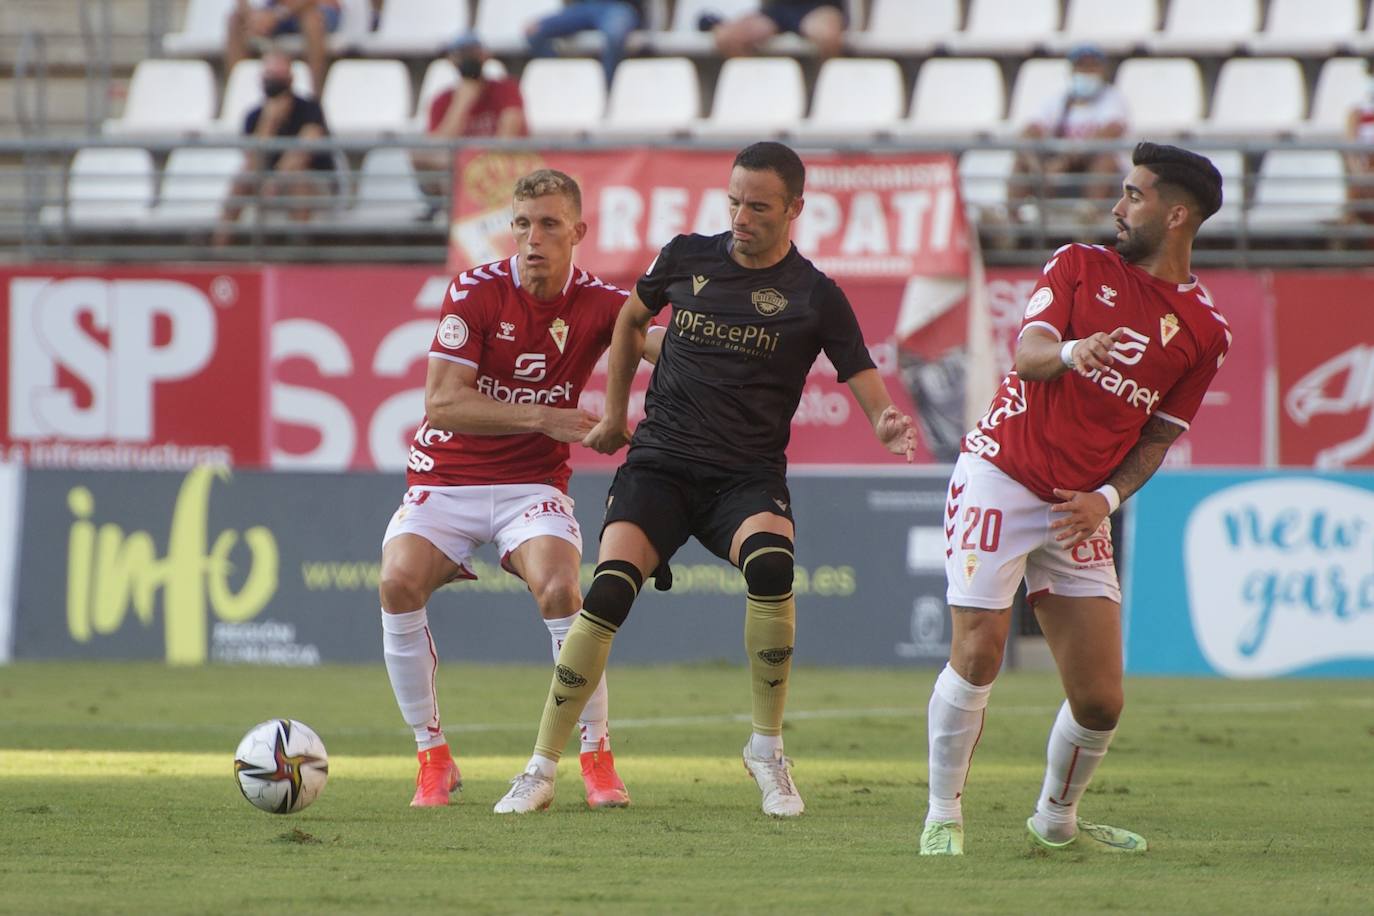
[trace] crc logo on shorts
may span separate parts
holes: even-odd
[[[513,372],[514,377],[523,381],[534,383],[543,381],[547,374],[547,356],[542,353],[522,353],[515,360]]]
[[[437,334],[437,339],[442,346],[449,349],[459,349],[469,340],[469,330],[465,321],[456,315],[448,315],[441,321]]]
[[[788,300],[779,292],[771,287],[760,290],[756,290],[751,295],[752,304],[760,314],[766,317],[778,314],[788,306]]]
[[[523,512],[523,520],[530,521],[543,517],[557,516],[563,518],[569,518],[572,514],[571,507],[563,500],[567,498],[559,499],[543,499]]]
[[[571,688],[578,688],[587,685],[587,679],[569,667],[560,664],[556,666],[556,675],[559,682],[565,686]]]
[[[1053,302],[1053,291],[1048,287],[1041,287],[1032,296],[1027,304],[1024,316],[1027,320],[1045,311]]]

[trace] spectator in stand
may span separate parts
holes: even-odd
[[[1360,144],[1365,149],[1347,154],[1348,194],[1351,221],[1374,225],[1374,74],[1367,81],[1365,95],[1351,110],[1348,117],[1347,137],[1352,142]],[[1370,240],[1370,246],[1374,248],[1374,240]]]
[[[269,39],[277,36],[301,34],[304,44],[304,54],[313,78],[316,97],[322,91],[327,65],[327,36],[338,28],[341,14],[340,0],[236,0],[236,5],[229,18],[225,62],[226,72],[231,70],[236,63],[248,56],[249,43],[255,39]]]
[[[320,201],[330,198],[336,191],[334,158],[330,152],[293,149],[285,151],[248,152],[244,169],[235,179],[222,214],[222,224],[213,237],[215,246],[226,245],[243,208],[242,199],[256,194],[262,207],[283,200],[293,220],[306,223]],[[303,140],[317,140],[329,135],[319,102],[295,94],[292,90],[291,60],[286,54],[274,51],[264,55],[262,73],[264,101],[247,114],[243,131],[245,136],[261,139],[296,137]]]
[[[565,9],[548,15],[532,23],[525,31],[534,57],[555,57],[553,43],[555,39],[583,31],[594,30],[602,33],[604,40],[601,60],[608,86],[620,61],[625,55],[625,46],[629,34],[643,23],[645,0],[568,0]]]
[[[511,77],[489,78],[483,73],[490,56],[475,33],[467,32],[449,44],[448,55],[460,77],[455,85],[434,97],[429,107],[427,134],[430,138],[522,137],[528,134],[519,82]],[[448,150],[426,149],[412,152],[412,161],[420,178],[421,189],[432,200],[427,220],[441,209],[442,181],[433,176],[450,168],[453,154]]]
[[[793,32],[814,43],[821,60],[841,54],[848,19],[843,0],[767,0],[759,10],[728,20],[710,13],[701,15],[698,25],[700,30],[713,32],[718,52],[726,58],[757,54],[764,43],[780,33]]]
[[[1128,129],[1129,114],[1124,97],[1106,78],[1106,56],[1098,46],[1080,43],[1069,51],[1068,58],[1072,66],[1069,83],[1061,92],[1046,100],[1038,115],[1022,132],[1022,137],[1029,140],[1053,139],[1068,140],[1110,140],[1122,137]],[[1090,201],[1114,197],[1114,178],[1122,169],[1121,154],[1114,152],[1069,152],[1050,155],[1024,152],[1018,156],[1011,185],[1013,215],[1041,185],[1045,196],[1076,196],[1079,188]],[[1093,175],[1101,178],[1079,185],[1056,180],[1064,175]]]

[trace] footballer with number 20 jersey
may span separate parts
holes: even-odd
[[[611,339],[615,321],[629,294],[573,265],[560,295],[550,302],[540,302],[521,288],[516,256],[459,273],[448,286],[442,315],[428,356],[472,366],[477,372],[476,388],[495,400],[516,404],[541,404],[557,408],[576,408],[583,387]],[[433,429],[426,419],[416,432],[408,455],[407,486],[460,486],[529,483],[546,484],[567,492],[570,446],[537,432],[508,435],[472,435]]]
[[[1043,500],[1055,503],[1054,488],[1089,492],[1103,484],[1137,442],[1142,425],[1153,414],[1187,429],[1230,346],[1231,334],[1227,323],[1195,276],[1187,285],[1167,282],[1124,260],[1117,252],[1097,245],[1071,244],[1060,248],[1043,268],[1042,277],[1027,305],[1020,333],[1037,327],[1064,341],[1126,328],[1126,336],[1113,347],[1113,361],[1106,370],[1070,371],[1045,382],[1025,382],[1013,370],[1002,381],[989,409],[964,439],[962,450],[985,458]]]

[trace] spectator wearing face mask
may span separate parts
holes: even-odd
[[[260,207],[285,207],[292,219],[303,222],[308,220],[321,201],[329,199],[335,191],[335,162],[330,152],[294,149],[248,153],[243,170],[233,183],[229,201],[223,209],[221,226],[213,238],[216,245],[226,244],[243,208],[242,199],[256,195]],[[264,139],[293,137],[305,140],[320,139],[328,135],[323,111],[316,101],[299,96],[292,91],[291,59],[281,52],[270,52],[263,57],[262,70],[263,102],[246,115],[243,132],[245,136]]]
[[[1068,140],[1109,140],[1122,137],[1129,128],[1129,116],[1124,97],[1106,78],[1106,57],[1096,45],[1082,44],[1070,50],[1068,57],[1072,67],[1068,84],[1063,90],[1046,100],[1035,118],[1022,132],[1022,137],[1029,140],[1053,139]],[[1070,152],[1048,155],[1027,152],[1018,155],[1012,185],[1013,211],[1039,188],[1045,196],[1081,196],[1091,200],[1109,198],[1115,194],[1114,179],[1122,169],[1120,153],[1111,152]],[[1079,183],[1061,180],[1063,175],[1099,175],[1103,177]]]
[[[528,132],[518,81],[510,77],[488,78],[483,71],[490,56],[476,34],[469,32],[454,40],[448,47],[448,56],[457,71],[459,79],[455,85],[435,96],[429,107],[427,135],[433,138],[517,137],[526,136]],[[442,193],[442,181],[431,173],[442,172],[450,168],[453,155],[448,150],[415,150],[411,156],[417,172],[421,173],[421,186],[426,195],[435,198]],[[434,206],[430,215],[439,208]]]
[[[1367,78],[1364,96],[1349,111],[1347,126],[1347,138],[1364,148],[1347,154],[1348,188],[1347,194],[1352,220],[1374,225],[1374,74]],[[1374,248],[1374,239],[1369,244]]]

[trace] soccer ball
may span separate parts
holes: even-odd
[[[237,782],[244,797],[255,806],[265,811],[278,814],[294,813],[308,807],[324,789],[328,775],[328,759],[324,743],[313,730],[299,721],[288,719],[272,719],[256,725],[244,736],[235,753],[234,769]]]

